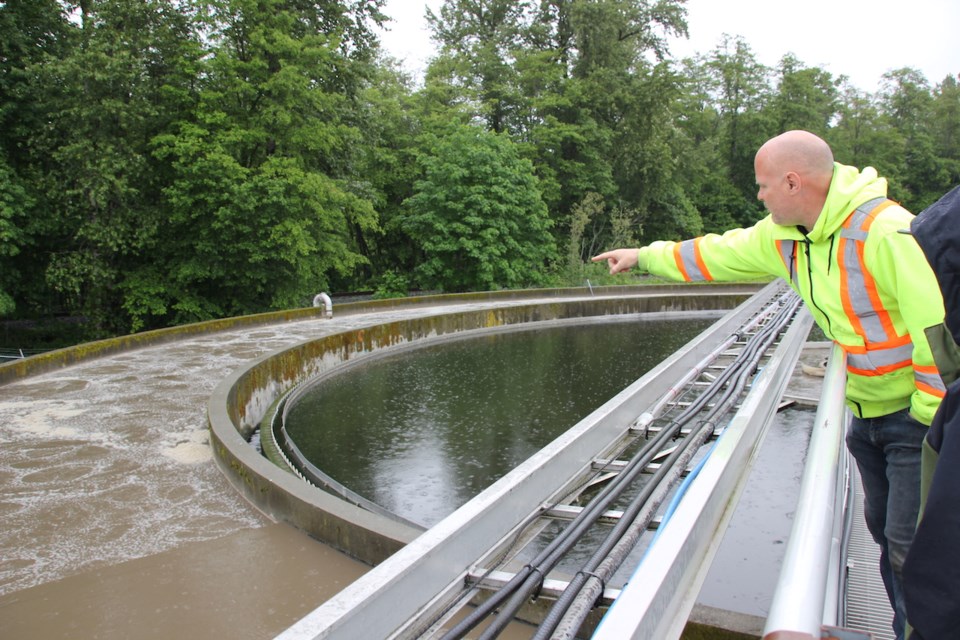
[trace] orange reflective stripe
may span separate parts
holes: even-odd
[[[864,257],[864,242],[855,242],[857,256],[862,267],[863,284],[871,304],[877,315],[883,329],[889,339],[895,339],[897,334],[889,315],[882,303],[877,289],[875,280],[870,272],[866,269]],[[869,232],[878,209],[886,208],[887,203],[892,201],[887,202],[879,206],[865,218],[861,228],[865,233]]]
[[[887,208],[896,204],[893,200],[888,199],[883,202],[875,207],[870,213],[871,217],[874,217]]]
[[[885,349],[895,349],[899,347],[903,347],[908,345],[912,345],[912,340],[909,334],[901,336],[897,336],[889,340],[877,343],[872,343],[867,350],[877,351]]]
[[[895,203],[884,198],[878,198],[863,204],[851,213],[843,223],[837,249],[837,259],[840,270],[840,292],[841,304],[852,329],[861,339],[863,346],[845,345],[844,349],[848,352],[848,371],[862,375],[879,375],[911,365],[912,343],[909,334],[899,335],[889,314],[883,304],[874,278],[867,268],[864,256],[864,248],[869,230],[878,212]]]
[[[881,376],[894,371],[908,367],[912,364],[910,360],[888,365],[877,366],[870,369],[862,369],[850,366],[847,367],[848,372],[868,377],[873,376]]]
[[[777,244],[780,256],[787,273],[787,279],[792,280],[794,286],[799,287],[798,275],[795,268],[796,260],[797,241],[793,240],[777,240]]]
[[[939,376],[939,372],[938,368],[934,365],[915,365],[914,367],[919,373],[926,374],[933,374]]]
[[[908,357],[903,360],[893,362],[879,363],[873,362],[862,351],[858,354],[851,353],[848,358],[847,365],[847,371],[861,376],[880,376],[912,365],[912,358]]]
[[[847,241],[842,235],[839,241],[837,254],[840,271],[840,291],[841,303],[846,314],[856,334],[862,337],[866,343],[865,331],[856,312],[853,307],[852,301],[850,296],[849,271],[845,257]]]
[[[946,389],[938,369],[935,365],[914,365],[914,374],[917,389],[921,391],[942,399],[945,395]]]
[[[688,282],[697,281],[711,281],[713,278],[706,266],[700,251],[700,243],[703,238],[696,238],[675,244],[673,248],[674,259],[679,270],[684,280]]]
[[[941,399],[945,398],[945,391],[937,389],[919,381],[917,381],[917,389],[928,394]]]
[[[676,243],[673,248],[674,259],[684,281],[690,282],[690,278],[685,265],[681,252],[681,243]]]
[[[899,335],[888,311],[882,302],[875,279],[867,268],[864,253],[869,231],[878,214],[895,202],[883,198],[877,198],[861,205],[849,215],[842,225],[837,246],[837,262],[840,269],[840,292],[841,304],[852,329],[862,341],[862,345],[840,345],[847,353],[847,373],[865,377],[876,377],[912,366],[916,390],[940,399],[945,396],[945,386],[936,366],[916,365],[913,361],[913,344],[909,333]]]

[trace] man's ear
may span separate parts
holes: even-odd
[[[801,176],[796,172],[790,171],[785,174],[785,178],[789,193],[794,194],[798,193],[802,185]]]

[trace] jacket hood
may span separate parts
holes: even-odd
[[[875,168],[869,166],[860,171],[855,167],[835,163],[833,177],[824,206],[813,229],[807,234],[810,240],[815,242],[831,237],[854,209],[863,203],[878,197],[887,197],[887,180],[879,176]]]
[[[946,312],[945,323],[957,343],[960,344],[960,249],[960,185],[945,195],[935,203],[918,214],[911,224],[910,231],[923,251],[940,284]]]

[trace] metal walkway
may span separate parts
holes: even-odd
[[[878,572],[880,549],[870,536],[864,521],[862,491],[858,475],[853,472],[852,477],[854,484],[852,507],[853,512],[846,565],[847,574],[847,587],[845,596],[842,600],[845,605],[845,619],[842,626],[869,632],[875,640],[894,640],[895,636],[891,627],[892,612],[887,595]]]
[[[790,290],[773,283],[484,492],[279,636],[285,640],[312,638],[461,638],[477,629],[481,638],[496,638],[515,616],[538,626],[534,638],[573,638],[594,632],[603,605],[612,605],[596,629],[596,638],[679,638],[745,482],[760,441],[773,418],[813,321]]]

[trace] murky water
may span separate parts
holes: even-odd
[[[765,617],[769,611],[782,564],[785,547],[791,532],[815,413],[814,409],[789,409],[778,414],[776,421],[771,425],[758,453],[749,480],[705,581],[697,602],[720,609]]]
[[[367,361],[321,380],[292,406],[285,426],[308,460],[350,489],[406,518],[428,526],[439,521],[558,436],[706,328],[715,318],[656,320],[634,318],[577,324],[553,324],[530,330],[494,333],[425,347]]]

